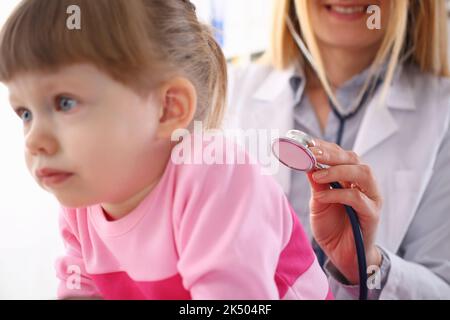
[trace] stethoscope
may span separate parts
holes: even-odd
[[[274,140],[272,147],[273,154],[278,158],[280,162],[290,168],[298,171],[309,172],[317,170],[321,170],[327,168],[325,165],[318,163],[315,157],[309,148],[316,146],[314,139],[304,132],[296,130],[292,130],[287,133],[285,137]],[[352,207],[345,205],[345,209],[350,221],[355,241],[358,263],[360,286],[360,300],[367,300],[367,265],[363,238],[358,218],[356,212]],[[334,182],[329,185],[333,189],[342,189],[343,187],[338,182]]]
[[[280,162],[290,168],[298,171],[309,172],[328,168],[325,165],[318,163],[315,157],[309,148],[314,147],[316,144],[313,138],[304,132],[296,130],[292,130],[287,133],[285,137],[274,140],[272,147],[273,154],[278,158]],[[357,214],[351,206],[344,205],[345,209],[350,221],[354,238],[358,263],[358,267],[360,287],[359,300],[367,300],[368,293],[367,280],[367,266],[363,236],[361,230]],[[382,82],[381,77],[375,77],[375,81],[371,81],[370,85],[364,88],[363,93],[360,97],[358,102],[351,112],[344,115],[343,109],[329,97],[329,102],[333,112],[339,120],[340,123],[336,141],[337,145],[341,145],[343,135],[346,121],[356,115],[365,104],[369,98]],[[290,18],[286,17],[287,25],[297,44],[315,71],[318,72],[310,53],[303,41],[296,31]],[[342,185],[337,182],[330,183],[330,188],[335,189],[343,189]]]

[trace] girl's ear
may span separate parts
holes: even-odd
[[[173,132],[178,129],[184,129],[188,127],[192,121],[196,112],[197,100],[197,94],[194,86],[187,78],[178,77],[170,80],[161,87],[161,104],[159,124],[157,133],[159,138],[170,138]]]

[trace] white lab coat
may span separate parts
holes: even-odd
[[[422,73],[415,67],[399,67],[384,106],[377,104],[379,92],[370,103],[361,125],[353,150],[372,168],[379,185],[384,201],[377,237],[377,244],[387,252],[391,261],[391,268],[387,283],[381,294],[380,299],[389,299],[450,298],[450,287],[447,282],[419,264],[411,263],[396,255],[419,205],[431,176],[437,153],[449,126],[450,108],[450,81]],[[288,80],[295,74],[295,67],[282,71],[275,70],[268,65],[252,64],[244,68],[229,67],[229,79],[228,109],[225,122],[227,128],[257,129],[279,129],[282,135],[294,127],[294,94]],[[275,177],[288,195],[290,184],[290,170],[283,167]],[[423,281],[428,285],[423,287]]]

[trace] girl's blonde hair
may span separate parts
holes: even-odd
[[[219,126],[223,116],[227,86],[226,61],[220,48],[214,39],[210,30],[198,21],[194,6],[187,0],[23,0],[8,19],[2,30],[0,38],[0,81],[7,82],[13,79],[19,73],[33,71],[51,72],[69,64],[86,62],[93,64],[116,80],[128,86],[141,95],[146,95],[151,90],[172,76],[180,75],[189,79],[195,87],[198,95],[198,102],[195,120],[206,121],[206,128],[214,128]],[[81,29],[70,30],[67,26],[68,8],[73,5],[80,7]]]
[[[391,9],[391,14],[384,38],[372,65],[372,72],[387,61],[388,63],[382,96],[383,100],[393,78],[396,67],[401,59],[404,59],[404,63],[413,63],[419,66],[421,71],[431,73],[437,76],[449,77],[447,37],[447,13],[445,0],[397,0],[390,1]],[[304,59],[289,30],[286,21],[286,17],[290,17],[293,22],[298,21],[298,32],[305,42],[314,60],[319,78],[328,94],[335,100],[330,84],[327,78],[323,63],[308,13],[309,5],[309,0],[276,0],[275,5],[271,45],[266,58],[276,69],[284,69],[299,61],[305,66]]]

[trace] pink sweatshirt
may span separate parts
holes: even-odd
[[[260,166],[249,164],[249,157],[245,154],[246,164],[175,164],[170,160],[158,185],[135,209],[122,219],[115,221],[108,221],[100,205],[74,209],[61,207],[60,216],[60,227],[67,254],[57,260],[55,265],[59,280],[58,298],[97,296],[106,299],[292,299],[331,299],[332,295],[325,275],[319,266],[309,242],[282,190],[272,178],[261,174]]]

